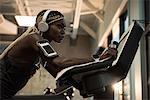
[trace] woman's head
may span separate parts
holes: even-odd
[[[47,26],[54,22],[64,19],[63,13],[62,15],[61,13],[57,11],[51,10],[47,9],[49,10],[43,10],[40,12],[39,13],[37,16],[36,21],[36,27],[40,30],[38,31],[45,32],[47,31],[49,27]]]
[[[36,20],[36,24],[35,26],[37,27],[39,31],[43,33],[43,37],[49,40],[53,40],[57,42],[61,42],[62,38],[64,37],[63,35],[65,34],[64,29],[66,26],[64,21],[64,17],[62,13],[61,15],[61,13],[57,11],[47,10],[42,10],[37,16]]]

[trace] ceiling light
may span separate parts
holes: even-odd
[[[15,16],[15,18],[19,26],[34,26],[35,24],[36,16]]]

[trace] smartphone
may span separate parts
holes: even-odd
[[[49,43],[50,42],[44,41],[45,42],[41,41],[38,41],[37,43],[40,48],[44,54],[45,56],[49,57],[53,57],[59,55],[57,53],[52,47]]]

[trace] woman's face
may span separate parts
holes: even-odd
[[[66,25],[64,21],[65,20],[60,20],[58,21],[53,23],[49,25],[49,29],[46,33],[47,35],[47,39],[50,41],[54,40],[54,41],[59,43],[63,40],[65,33],[65,29]]]

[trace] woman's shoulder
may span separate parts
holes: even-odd
[[[32,49],[31,48],[35,50],[38,50],[37,43],[36,45],[37,41],[38,41],[42,39],[42,38],[39,34],[35,33],[31,34],[29,34],[24,38],[20,41],[18,45],[21,44],[19,45],[24,45],[24,47],[28,48]]]
[[[29,34],[26,38],[27,40],[32,41],[37,41],[43,39],[43,38],[40,34],[36,33],[32,34]]]

